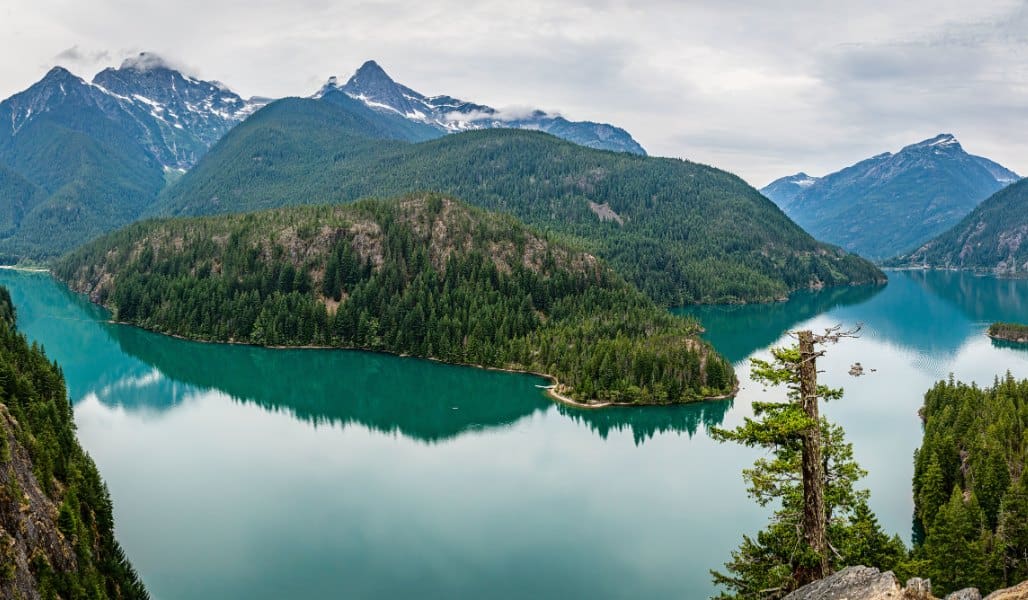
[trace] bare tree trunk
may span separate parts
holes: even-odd
[[[801,405],[812,425],[803,437],[802,466],[802,476],[804,501],[802,527],[804,539],[811,550],[819,556],[819,564],[798,566],[794,572],[797,582],[801,586],[825,577],[829,573],[826,531],[826,514],[824,496],[824,464],[822,458],[822,445],[818,404],[816,358],[814,347],[814,337],[811,331],[799,331],[798,336],[801,361],[799,367]]]

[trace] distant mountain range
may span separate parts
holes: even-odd
[[[954,227],[908,254],[888,262],[889,266],[965,269],[995,273],[1001,275],[1022,277],[1028,274],[1028,179],[1024,179],[1001,190],[983,202]]]
[[[340,91],[376,110],[399,115],[409,120],[427,125],[441,133],[451,133],[480,129],[507,128],[539,130],[586,147],[645,155],[645,150],[623,129],[606,124],[591,122],[573,122],[559,116],[550,115],[540,110],[504,111],[444,95],[428,97],[396,82],[375,61],[366,61],[345,84],[340,85],[337,78],[332,77],[313,98],[320,98],[333,91]]]
[[[952,134],[942,134],[906,147],[896,153],[883,153],[831,174],[818,178],[802,173],[776,180],[761,190],[796,222],[817,238],[872,259],[885,259],[914,248],[956,224],[986,198],[1002,188],[1020,179],[1019,175],[988,159],[968,154]]]
[[[270,101],[266,98],[245,99],[218,82],[201,80],[181,73],[155,54],[145,53],[125,60],[119,68],[107,68],[89,82],[58,66],[30,88],[0,102],[0,261],[49,258],[93,237],[134,220],[152,204],[165,185],[195,165],[220,138]],[[543,130],[586,146],[643,154],[643,150],[624,130],[605,124],[572,122],[537,111],[523,118],[509,120],[494,109],[443,97],[427,98],[392,81],[375,62],[368,62],[343,86],[327,85],[314,95],[323,102],[347,107],[347,118],[360,118],[375,137],[417,142],[468,129],[507,127]]]

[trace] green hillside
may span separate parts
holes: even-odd
[[[813,239],[740,178],[714,168],[678,160],[645,157],[587,149],[538,132],[499,130],[469,132],[415,144],[371,139],[375,132],[354,121],[344,106],[290,98],[266,107],[227,135],[190,173],[163,194],[150,214],[195,215],[249,211],[295,204],[343,203],[370,196],[382,197],[427,190],[451,194],[477,206],[509,213],[536,227],[573,235],[651,297],[664,304],[773,300],[810,286],[881,282],[885,277],[870,263]]]
[[[0,238],[9,235],[17,228],[24,216],[28,212],[43,199],[44,192],[39,188],[14,171],[0,164]]]
[[[87,128],[78,120],[95,118],[72,114],[53,114],[33,120],[0,148],[0,163],[4,163],[23,180],[32,183],[39,191],[20,213],[7,206],[2,209],[16,217],[13,231],[5,227],[8,236],[0,240],[0,252],[11,263],[19,258],[44,259],[64,252],[84,241],[132,220],[157,197],[164,184],[163,168],[144,153],[139,144],[113,125],[98,119]],[[6,181],[0,181],[0,195],[6,196],[20,193]]]
[[[649,403],[683,402],[732,392],[735,380],[731,365],[697,337],[699,326],[657,306],[593,256],[522,225],[512,217],[485,212],[434,194],[389,201],[365,201],[347,206],[298,207],[248,214],[196,219],[159,220],[135,224],[89,244],[58,262],[54,272],[77,290],[114,310],[116,319],[161,332],[196,339],[274,345],[311,345],[360,348],[440,359],[449,362],[545,373],[559,379],[558,391],[579,400]]]

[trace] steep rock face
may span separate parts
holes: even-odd
[[[1017,174],[988,159],[966,153],[958,141],[952,134],[942,134],[906,147],[896,153],[883,153],[821,178],[813,178],[802,173],[776,181],[762,189],[763,193],[815,237],[870,258],[884,259],[912,249],[953,226],[990,195],[1019,179]]]
[[[440,132],[449,133],[480,129],[505,128],[539,130],[586,147],[645,155],[645,151],[627,131],[609,124],[592,122],[576,122],[538,110],[501,111],[491,107],[443,95],[429,97],[394,81],[376,61],[366,61],[344,85],[333,76],[314,97],[320,99],[337,90],[362,102],[372,109],[401,116],[414,122],[427,125]]]
[[[0,598],[40,598],[38,583],[31,567],[32,562],[41,556],[58,572],[69,572],[77,570],[77,561],[71,543],[57,527],[58,507],[44,492],[35,475],[29,454],[16,435],[19,425],[5,405],[0,405],[0,449],[7,456],[0,456]]]

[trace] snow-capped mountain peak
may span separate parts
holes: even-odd
[[[188,168],[198,160],[214,142],[267,101],[262,99],[244,100],[222,83],[204,81],[182,73],[154,53],[141,53],[122,62],[120,67],[103,69],[89,83],[62,67],[54,67],[38,82],[0,104],[11,133],[16,134],[37,117],[57,111],[74,122],[73,115],[99,114],[125,131],[166,168]]]
[[[953,134],[947,133],[942,133],[936,136],[911,145],[904,148],[901,152],[909,150],[920,149],[949,150],[962,150],[960,143]]]
[[[228,130],[251,114],[264,103],[245,100],[221,82],[201,80],[173,68],[168,61],[153,53],[143,52],[122,62],[121,67],[104,69],[94,77],[93,84],[108,92],[130,100],[135,106],[148,114],[156,128],[155,134],[159,144],[170,150],[170,155],[161,152],[160,162],[169,167],[188,167]]]
[[[447,95],[426,96],[397,82],[374,60],[368,60],[341,86],[337,77],[332,77],[312,98],[319,99],[333,92],[341,92],[375,110],[398,114],[407,119],[428,125],[444,133],[453,133],[469,130],[495,128],[519,128],[545,131],[579,144],[594,148],[645,154],[643,148],[624,130],[610,125],[587,122],[573,122],[534,108],[523,108],[499,110],[492,107],[469,102]]]

